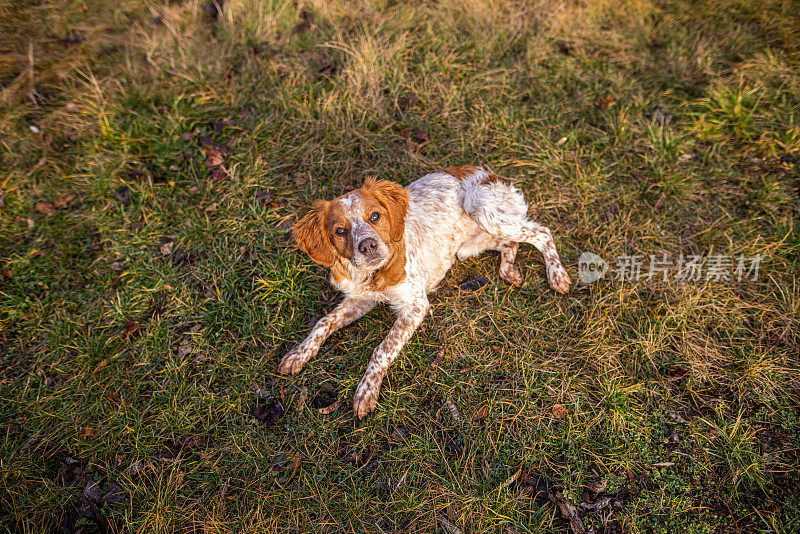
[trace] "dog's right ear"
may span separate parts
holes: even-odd
[[[301,250],[308,254],[311,259],[327,268],[331,267],[335,260],[335,252],[327,234],[326,219],[329,206],[329,201],[317,201],[310,212],[293,226],[293,232],[294,238]]]

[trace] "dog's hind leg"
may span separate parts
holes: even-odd
[[[499,181],[486,184],[482,184],[466,192],[463,205],[466,212],[488,233],[508,241],[530,243],[543,254],[549,285],[559,293],[567,293],[571,280],[561,262],[550,229],[527,219],[527,205],[521,192],[517,188]],[[514,255],[510,250],[503,255],[511,260],[502,264],[513,266]]]

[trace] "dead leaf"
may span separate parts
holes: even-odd
[[[400,136],[407,138],[413,151],[417,152],[430,142],[429,133],[425,130],[418,128],[413,128],[409,127],[404,129],[399,132]]]
[[[605,110],[612,106],[616,101],[611,95],[608,95],[598,102],[598,106],[599,106],[601,110]]]
[[[560,511],[563,518],[569,520],[572,531],[575,534],[585,534],[586,532],[585,528],[578,514],[578,509],[559,492],[549,494],[550,499],[556,504]]]
[[[489,410],[487,405],[482,405],[476,412],[473,416],[472,419],[474,421],[481,421],[485,419],[488,415]]]
[[[213,211],[217,209],[218,205],[216,202],[214,202],[205,207],[204,210],[205,212],[209,212]]]
[[[486,277],[482,276],[477,276],[466,280],[459,284],[459,289],[466,291],[475,291],[480,289],[490,283],[490,282]]]
[[[35,205],[35,209],[40,213],[50,215],[48,214],[53,214],[57,211],[53,203],[45,202],[37,202]]]
[[[65,207],[74,199],[74,195],[67,194],[62,196],[57,200],[53,203],[56,208],[61,208]]]
[[[675,463],[673,462],[658,462],[660,463],[655,463],[651,465],[654,467],[671,467],[675,465]]]
[[[160,246],[160,251],[162,255],[169,255],[172,253],[174,245],[174,241],[168,241]]]
[[[663,204],[666,199],[666,194],[662,193],[659,197],[654,206],[653,207],[654,211],[659,211]]]
[[[111,265],[111,269],[116,271],[120,271],[124,268],[127,263],[127,259],[121,259],[114,261]]]
[[[446,406],[447,406],[452,418],[456,422],[461,422],[461,417],[459,411],[456,405],[451,401],[447,399]]]
[[[405,111],[412,108],[421,101],[421,100],[417,94],[412,92],[400,97],[398,100],[398,104],[401,109]]]
[[[336,73],[338,69],[335,65],[329,64],[320,68],[317,72],[315,76],[315,80],[321,80],[322,78]]]
[[[523,470],[521,465],[518,470],[507,479],[501,484],[500,489],[506,489],[517,480],[520,476]]]
[[[259,421],[263,423],[267,426],[271,426],[277,422],[284,413],[284,409],[281,404],[274,396],[270,395],[269,398],[260,398],[251,406],[250,413]]]
[[[296,220],[294,216],[290,216],[281,220],[277,227],[282,230],[290,230],[295,224]]]
[[[182,358],[186,356],[192,352],[192,348],[190,345],[182,344],[177,348],[176,353],[177,358]]]
[[[139,324],[135,320],[131,319],[127,321],[124,331],[121,336],[125,342],[129,342],[133,336],[137,334],[139,330]]]
[[[211,138],[206,136],[202,136],[198,139],[203,147],[203,151],[206,158],[205,163],[211,174],[213,180],[228,179],[229,175],[225,167],[225,156],[229,155],[233,152],[228,147],[217,142]]]
[[[404,443],[408,443],[408,432],[403,428],[398,427],[394,428],[390,435],[390,441],[397,444]]]
[[[308,395],[308,389],[305,387],[303,387],[298,398],[297,404],[297,408],[298,412],[300,412],[304,409]]]
[[[302,461],[303,457],[301,453],[297,453],[292,457],[291,464],[291,471],[295,471],[300,465]]]
[[[608,483],[608,479],[604,478],[603,479],[590,481],[586,486],[589,491],[594,495],[596,495],[602,492],[606,489]]]
[[[431,364],[431,368],[435,368],[441,364],[442,363],[445,351],[445,344],[442,344],[437,351],[436,356],[434,360]]]
[[[442,515],[437,515],[437,520],[441,526],[444,531],[448,534],[462,534],[462,531],[453,523]]]
[[[126,206],[130,204],[132,193],[130,189],[126,186],[121,186],[114,191],[114,197],[121,205]]]
[[[341,397],[327,407],[319,408],[318,412],[323,415],[327,415],[337,410],[341,404],[342,399]]]
[[[587,501],[580,503],[580,508],[587,510],[601,510],[607,507],[611,503],[611,498],[607,496],[603,496],[592,502]]]
[[[201,193],[201,191],[199,187],[195,185],[193,185],[188,188],[188,193],[192,195],[197,195]]]
[[[560,404],[555,404],[552,408],[552,415],[558,419],[562,419],[568,414],[568,410],[564,406]]]

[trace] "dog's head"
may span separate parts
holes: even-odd
[[[409,199],[408,192],[397,183],[368,177],[363,186],[332,201],[319,201],[315,203],[310,213],[294,225],[293,234],[300,248],[316,262],[330,269],[337,261],[347,262],[356,270],[364,272],[377,271],[386,267],[402,248],[405,226],[405,220]]]

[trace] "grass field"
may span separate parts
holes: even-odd
[[[800,229],[800,12],[790,0],[655,1],[454,0],[443,2],[284,0],[4,0],[0,7],[0,532],[184,533],[262,532],[409,532],[800,533]],[[488,254],[457,264],[431,298],[432,312],[387,375],[376,414],[358,422],[351,413],[352,396],[369,357],[394,320],[385,307],[334,335],[300,375],[285,378],[275,371],[279,360],[338,299],[321,269],[293,247],[288,229],[316,198],[330,198],[374,175],[406,184],[431,170],[480,163],[525,190],[534,219],[552,228],[564,263],[576,283],[565,297],[548,288],[540,254],[525,245],[516,260],[528,283],[518,290],[499,280],[497,255]],[[760,257],[758,277],[681,280],[677,273],[617,281],[617,257],[661,255],[703,257]],[[590,285],[578,282],[578,257],[588,250],[612,264],[608,276]],[[490,283],[473,292],[458,285],[478,275]]]

